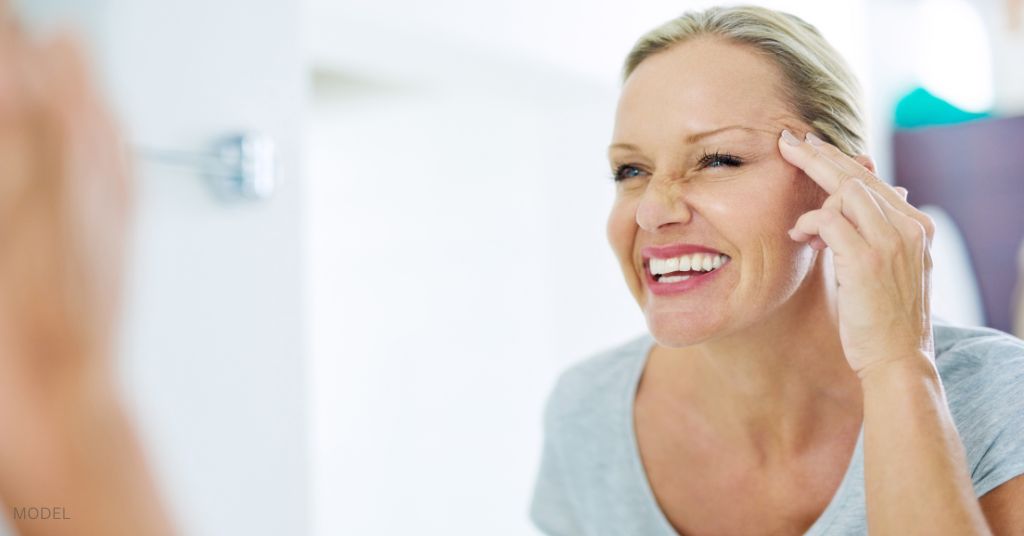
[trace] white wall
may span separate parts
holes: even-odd
[[[623,291],[603,239],[603,219],[612,191],[600,158],[611,118],[607,112],[613,103],[608,91],[558,73],[466,62],[464,75],[439,87],[379,86],[370,81],[320,77],[311,128],[309,151],[310,281],[313,317],[314,534],[527,534],[526,502],[539,455],[540,406],[556,371],[585,352],[606,345],[643,326]]]
[[[1010,0],[972,0],[988,30],[994,65],[994,109],[1001,115],[1024,115],[1024,70],[1020,67],[1024,61],[1024,7],[1017,10],[1015,20],[1011,19]]]
[[[213,200],[208,189],[191,173],[146,166],[141,201],[136,274],[126,353],[131,357],[126,381],[143,407],[153,448],[188,534],[280,535],[305,533],[307,523],[304,312],[302,298],[301,136],[305,94],[297,9],[289,0],[158,1],[120,0],[110,3],[104,55],[117,101],[131,124],[135,141],[154,147],[195,147],[234,128],[258,129],[272,135],[278,143],[280,182],[273,198],[264,203],[225,206]]]
[[[139,162],[138,214],[121,357],[123,384],[160,481],[185,535],[297,535],[307,533],[307,444],[305,371],[306,353],[302,291],[301,133],[306,94],[299,40],[299,8],[288,0],[175,0],[93,0],[84,4],[71,0],[34,0],[23,4],[41,22],[67,15],[81,27],[96,55],[96,64],[134,144],[167,149],[202,149],[208,140],[240,127],[269,132],[279,143],[280,185],[274,197],[267,202],[226,206],[214,200],[206,186],[194,172]]]

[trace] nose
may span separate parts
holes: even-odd
[[[637,225],[648,232],[655,232],[663,226],[674,223],[688,223],[692,217],[691,209],[681,186],[668,181],[652,178],[640,199],[636,212]]]

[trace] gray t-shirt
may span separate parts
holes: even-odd
[[[530,519],[543,533],[554,536],[582,535],[679,536],[657,504],[640,460],[633,424],[633,405],[639,379],[654,339],[649,332],[578,362],[561,373],[545,405],[542,458],[529,511]],[[937,366],[953,418],[964,446],[975,493],[977,498],[1017,475],[1024,474],[1024,341],[994,329],[956,326],[933,317]],[[806,535],[838,535],[867,534],[865,507],[862,426],[854,452],[838,490]]]

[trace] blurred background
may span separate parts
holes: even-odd
[[[605,240],[604,225],[615,192],[606,161],[623,58],[639,35],[685,10],[713,5],[709,2],[385,0],[23,0],[14,4],[39,33],[70,25],[82,36],[137,155],[138,207],[121,354],[122,382],[171,509],[188,535],[533,534],[526,512],[540,457],[542,407],[557,374],[570,364],[647,329]],[[1024,2],[1013,0],[780,0],[755,3],[792,12],[816,25],[849,61],[865,88],[872,154],[883,179],[908,186],[911,200],[938,220],[932,300],[937,316],[1024,334],[1019,308],[1024,247]],[[276,187],[266,198],[225,200],[214,194],[201,166],[159,156],[204,154],[215,140],[239,131],[262,132],[274,142]]]

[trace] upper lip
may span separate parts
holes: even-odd
[[[645,261],[651,258],[668,259],[691,253],[701,253],[724,254],[724,253],[709,247],[696,244],[679,243],[662,246],[648,246],[641,249],[642,256]]]

